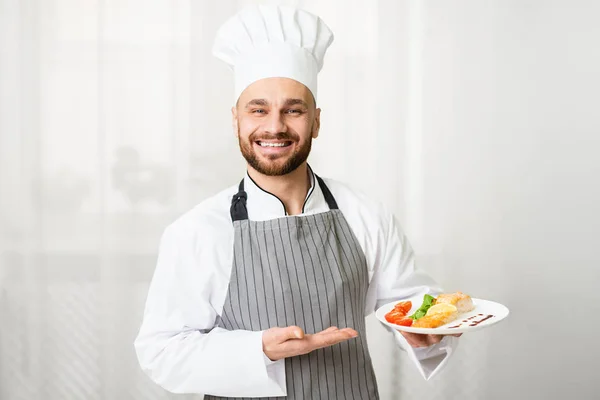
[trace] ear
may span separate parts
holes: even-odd
[[[315,139],[317,138],[320,130],[320,117],[321,109],[319,108],[318,107],[315,111],[315,117],[313,125],[312,134],[312,138]]]
[[[237,114],[237,109],[234,105],[231,109],[232,117],[232,127],[234,135],[235,135],[237,139],[239,135],[238,123]]]

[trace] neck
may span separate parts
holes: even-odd
[[[263,175],[248,165],[247,169],[250,176],[258,186],[278,197],[284,204],[288,215],[294,215],[301,214],[305,199],[310,188],[310,180],[307,163],[305,162],[295,170],[286,175],[274,176]]]

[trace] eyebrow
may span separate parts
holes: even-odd
[[[247,103],[245,107],[246,108],[248,108],[252,106],[268,106],[268,104],[267,100],[263,99],[253,99]]]
[[[285,101],[284,106],[300,105],[306,108],[308,108],[308,104],[304,101],[301,99],[295,98],[291,98],[293,99],[288,99]]]
[[[308,108],[308,104],[303,100],[298,98],[288,98],[284,103],[284,107],[287,107],[295,105],[300,105],[306,108]],[[245,108],[248,108],[252,106],[259,106],[266,107],[270,104],[269,103],[266,99],[252,99],[246,104]]]

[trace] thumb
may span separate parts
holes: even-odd
[[[290,327],[282,328],[281,330],[277,336],[278,339],[282,342],[292,339],[300,339],[304,338],[304,333],[302,329],[300,327],[296,326],[288,326]]]

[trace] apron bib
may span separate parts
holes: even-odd
[[[248,221],[243,179],[239,186],[239,191],[232,200],[231,213],[235,233],[233,266],[228,291],[218,326],[230,330],[260,331],[275,327],[299,326],[307,333],[316,333],[331,326],[354,328],[360,336],[304,355],[285,358],[287,397],[268,397],[272,399],[305,400],[310,399],[335,399],[370,400],[379,398],[376,381],[366,341],[365,316],[364,310],[368,284],[368,271],[365,257],[357,240],[331,193],[321,178],[316,177],[331,211],[313,215],[284,217],[266,221]],[[204,399],[223,399],[227,398],[207,395]]]

